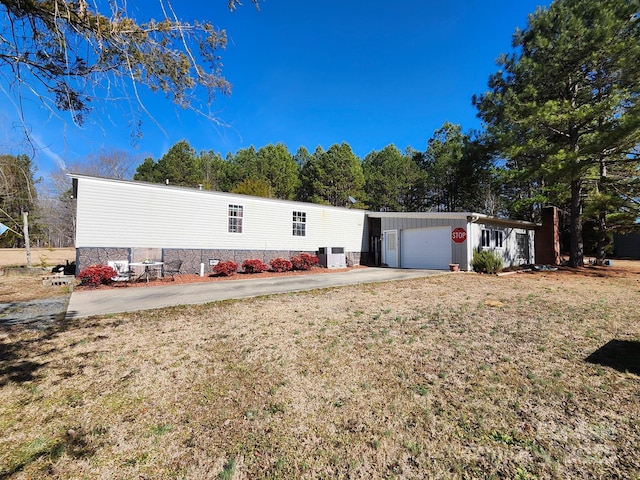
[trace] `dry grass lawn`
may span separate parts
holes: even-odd
[[[75,249],[71,248],[59,249],[49,249],[45,248],[31,249],[31,259],[33,270],[30,274],[18,273],[12,271],[21,269],[12,267],[23,267],[27,265],[26,249],[17,249],[1,248],[0,253],[0,303],[5,303],[30,300],[69,293],[67,287],[59,287],[55,288],[43,286],[41,279],[43,275],[51,272],[51,267],[59,264],[63,264],[67,261],[71,262],[75,260]]]
[[[0,479],[52,478],[75,479],[452,478],[566,479],[571,478],[640,478],[640,271],[629,261],[624,268],[602,268],[496,277],[464,273],[384,284],[366,285],[70,321],[48,331],[0,330]]]
[[[69,248],[51,249],[49,248],[30,248],[32,266],[41,266],[45,267],[60,264],[65,264],[65,261],[75,261],[75,248]],[[27,255],[25,249],[4,248],[0,248],[0,267],[19,266],[27,266]]]

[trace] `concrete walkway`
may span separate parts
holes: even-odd
[[[269,278],[233,280],[217,282],[155,286],[126,289],[126,287],[106,290],[72,292],[67,311],[66,318],[79,318],[107,314],[136,311],[188,304],[200,304],[223,300],[244,298],[298,291],[310,290],[357,284],[396,281],[442,274],[447,273],[439,270],[415,270],[366,267],[342,272],[310,275],[274,277]]]

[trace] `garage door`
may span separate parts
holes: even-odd
[[[404,268],[415,268],[438,269],[448,270],[451,259],[452,242],[451,237],[451,227],[436,227],[416,229],[409,229],[401,231],[401,266]]]

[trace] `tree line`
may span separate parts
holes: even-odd
[[[214,151],[196,151],[187,140],[179,141],[157,160],[146,158],[135,167],[136,160],[124,152],[108,151],[68,166],[52,175],[51,191],[42,190],[39,198],[29,206],[33,212],[32,221],[38,227],[32,237],[38,243],[59,246],[72,243],[74,223],[73,202],[66,171],[120,179],[129,179],[280,199],[383,211],[473,211],[497,215],[501,200],[493,194],[491,158],[480,140],[463,133],[459,125],[445,123],[429,141],[426,151],[417,151],[410,147],[402,151],[392,145],[359,158],[348,143],[334,144],[326,150],[318,146],[311,154],[303,145],[293,153],[282,143],[267,145],[259,148],[251,147],[224,156]],[[15,246],[21,244],[18,238],[0,237],[0,245]],[[22,208],[13,208],[11,216],[17,218]],[[36,184],[33,168],[30,175],[32,185]]]
[[[483,123],[481,131],[464,133],[461,126],[446,123],[431,136],[424,152],[408,147],[402,152],[393,144],[358,159],[347,143],[332,145],[326,150],[318,146],[311,154],[304,146],[291,153],[284,144],[250,147],[225,156],[213,151],[196,152],[186,140],[176,143],[159,159],[146,158],[131,175],[134,179],[284,199],[389,211],[471,211],[522,220],[539,221],[542,206],[556,205],[563,214],[562,240],[572,266],[582,266],[585,252],[597,255],[601,260],[611,249],[611,233],[639,230],[640,198],[640,0],[558,0],[530,14],[526,28],[514,32],[512,50],[498,59],[498,70],[490,76],[487,91],[471,99]],[[4,216],[15,218],[16,181],[6,179],[17,172],[15,165],[30,172],[24,158],[4,156],[2,162]],[[102,161],[116,178],[128,178],[120,168],[116,173],[111,154],[104,159],[82,162],[75,171],[104,170]],[[40,233],[52,241],[51,220],[44,221]],[[29,184],[20,196],[34,201],[33,187]],[[68,193],[60,192],[54,202],[69,202]],[[3,235],[0,244],[19,240]],[[19,11],[21,15],[37,15],[33,12]]]
[[[491,195],[491,157],[487,153],[480,157],[476,154],[484,149],[480,142],[463,133],[459,125],[445,123],[429,141],[426,151],[417,151],[410,147],[402,151],[393,145],[371,152],[361,159],[353,151],[349,143],[333,144],[326,150],[319,146],[311,153],[304,145],[292,153],[283,143],[268,145],[257,149],[253,146],[224,156],[213,151],[196,152],[185,139],[176,143],[157,161],[147,157],[134,174],[134,180],[162,183],[288,200],[302,201],[336,206],[363,208],[378,211],[486,211],[487,205],[497,206],[498,200],[486,201]]]

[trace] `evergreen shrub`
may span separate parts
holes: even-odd
[[[491,250],[475,251],[471,262],[474,272],[494,274],[503,269],[503,263],[502,258]]]
[[[293,267],[292,262],[283,258],[280,257],[273,259],[269,262],[272,270],[276,272],[282,272],[291,271]]]
[[[97,287],[102,284],[110,284],[113,278],[118,275],[115,269],[107,265],[95,264],[83,269],[78,275],[79,280],[81,281],[81,285],[85,285]]]
[[[265,271],[269,269],[269,265],[265,264],[265,263],[258,259],[248,259],[243,262],[242,267],[245,273],[260,273]]]
[[[304,252],[297,255],[291,257],[292,266],[294,270],[310,270],[314,266],[319,264],[319,260],[317,256]]]
[[[213,273],[218,275],[225,276],[231,276],[237,273],[238,267],[237,263],[230,261],[219,261],[213,268]]]

